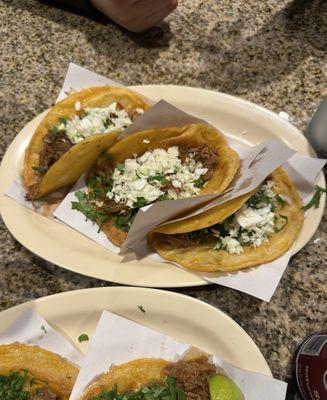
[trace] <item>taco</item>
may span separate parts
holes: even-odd
[[[239,159],[237,153],[229,147],[223,135],[215,129],[203,124],[192,124],[182,127],[175,127],[142,131],[126,137],[115,144],[100,156],[96,164],[89,175],[86,192],[76,192],[77,201],[72,204],[73,209],[80,211],[88,218],[96,222],[113,243],[120,246],[123,242],[139,208],[158,201],[191,197],[202,194],[217,193],[224,191],[233,179],[239,167]]]
[[[78,373],[78,369],[74,365],[53,353],[36,346],[14,343],[16,344],[0,345],[0,399],[9,400],[68,400],[77,377]]]
[[[109,148],[114,142],[119,133],[132,123],[134,119],[151,105],[141,96],[127,89],[105,86],[107,87],[93,87],[74,93],[52,107],[45,116],[35,131],[25,153],[24,168],[23,174],[28,198],[33,200],[39,198],[60,188],[73,184],[85,170],[89,169],[101,152]]]
[[[175,362],[169,362],[162,359],[155,359],[147,358],[139,359],[117,366],[112,367],[110,371],[99,376],[84,392],[79,400],[104,400],[108,399],[127,400],[145,400],[149,399],[168,400],[214,400],[219,399],[219,387],[213,385],[215,378],[230,379],[223,375],[222,371],[209,361],[207,357],[195,358],[197,359],[183,360]],[[234,394],[238,393],[240,397],[232,397],[236,400],[244,398],[235,384],[229,379],[229,388],[233,388]],[[214,391],[217,396],[214,396]]]
[[[294,242],[301,229],[304,220],[301,199],[295,187],[284,170],[280,168],[270,175],[257,190],[213,208],[184,224],[185,232],[178,231],[178,222],[158,228],[149,235],[149,241],[157,253],[165,259],[177,263],[186,268],[202,271],[212,272],[217,271],[233,271],[269,262],[279,257],[289,249]]]

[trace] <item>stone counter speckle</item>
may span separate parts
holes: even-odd
[[[27,122],[54,103],[68,66],[71,61],[127,84],[178,84],[213,89],[240,96],[277,112],[284,111],[290,115],[294,124],[303,130],[312,114],[326,93],[327,31],[327,3],[323,1],[282,0],[278,2],[271,0],[260,2],[253,0],[181,0],[178,9],[159,26],[144,34],[130,34],[111,24],[101,24],[90,19],[45,5],[35,0],[3,0],[0,5],[1,33],[0,83],[1,157],[14,137]],[[325,215],[320,227],[309,244],[292,259],[270,304],[224,287],[210,286],[176,291],[201,299],[221,309],[237,321],[255,341],[263,353],[275,377],[290,381],[290,360],[296,344],[309,333],[323,328],[326,323],[326,305],[327,223]],[[105,282],[81,276],[56,267],[34,255],[17,243],[1,222],[0,297],[0,310],[5,309],[25,301],[54,293],[82,288],[111,285]],[[296,399],[294,388],[290,385],[287,399]]]

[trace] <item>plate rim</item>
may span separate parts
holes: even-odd
[[[118,277],[114,276],[106,277],[96,272],[92,273],[86,270],[80,271],[71,263],[67,267],[67,263],[61,260],[57,262],[55,255],[48,253],[44,255],[41,247],[36,250],[34,245],[25,245],[23,238],[18,238],[17,235],[20,236],[15,229],[9,229],[7,221],[2,212],[1,202],[1,197],[6,197],[4,193],[0,193],[0,210],[4,222],[8,230],[15,239],[23,246],[31,252],[41,258],[62,268],[78,274],[110,282],[132,286],[171,288],[203,286],[211,283],[200,278],[196,273],[192,274],[194,279],[186,278],[184,282],[179,282],[175,283],[170,280],[166,283],[157,281],[151,282],[143,278],[141,281],[133,282],[125,277]],[[135,85],[129,87],[138,89],[143,88],[153,88],[157,90],[161,88],[181,90],[196,91],[210,95],[218,96],[222,98],[226,98],[230,101],[256,109],[272,118],[281,120],[283,124],[287,124],[292,131],[291,135],[298,135],[303,143],[306,143],[314,156],[314,152],[308,141],[302,134],[297,127],[286,121],[270,110],[266,108],[239,97],[213,90],[195,87],[172,85]],[[16,138],[18,143],[21,141],[17,139],[18,133],[8,147],[1,162],[0,170],[1,170],[9,149],[15,144]],[[38,115],[26,124],[19,133],[26,129],[26,127],[47,111]],[[320,223],[322,216],[322,212],[314,228],[316,230]],[[322,200],[322,210],[325,203],[325,195]],[[325,179],[322,173],[322,179],[325,186]],[[298,247],[294,254],[301,249]],[[305,244],[313,237],[311,236]],[[10,198],[9,201],[15,201]]]
[[[106,293],[111,292],[116,292],[120,293],[121,291],[132,292],[142,292],[149,293],[154,296],[158,295],[159,296],[181,299],[190,303],[197,303],[205,310],[210,310],[229,323],[235,329],[239,331],[238,335],[240,335],[246,339],[251,347],[257,358],[257,362],[261,364],[260,368],[266,371],[261,373],[273,377],[272,372],[263,354],[255,342],[242,326],[238,324],[235,320],[226,313],[218,308],[204,301],[191,296],[169,290],[150,288],[123,286],[108,286],[104,287],[84,288],[57,293],[30,300],[1,311],[0,312],[0,323],[3,315],[4,317],[8,314],[16,314],[17,316],[27,308],[31,307],[35,309],[35,305],[42,304],[47,308],[47,304],[55,302],[57,298],[61,297],[62,298],[66,297],[68,302],[71,296],[77,298],[84,295],[86,293],[101,293],[98,297],[105,296]],[[46,315],[42,315],[47,321],[51,324]],[[7,326],[0,330],[0,335],[6,328]],[[98,308],[93,311],[103,311]],[[81,302],[81,308],[83,307]]]

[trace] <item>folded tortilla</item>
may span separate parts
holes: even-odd
[[[151,384],[164,384],[166,376],[164,372],[164,369],[168,362],[162,359],[142,358],[127,363],[112,367],[109,371],[99,376],[95,380],[84,392],[80,398],[80,400],[88,400],[106,390],[110,390],[116,387],[118,392],[122,393],[136,390],[144,386],[147,386]]]
[[[23,173],[24,181],[30,199],[37,199],[60,188],[71,185],[75,182],[84,171],[90,168],[101,152],[109,148],[115,141],[120,132],[112,132],[100,134],[94,134],[75,144],[66,152],[43,174],[40,170],[40,161],[42,153],[46,148],[46,144],[44,140],[52,126],[57,126],[61,118],[66,118],[70,119],[79,113],[77,109],[106,107],[115,102],[120,104],[131,117],[132,120],[136,114],[137,109],[147,110],[150,106],[149,102],[141,96],[129,90],[115,87],[103,86],[105,87],[92,87],[72,94],[52,107],[43,119],[35,131],[26,150],[24,164],[24,169]]]
[[[212,175],[201,190],[199,194],[219,193],[224,191],[232,181],[239,167],[239,158],[237,153],[229,147],[225,138],[220,132],[215,129],[204,124],[190,124],[183,127],[175,127],[147,130],[133,134],[116,143],[106,151],[107,157],[110,162],[106,169],[112,169],[122,163],[127,159],[138,157],[142,155],[147,151],[151,151],[155,149],[167,149],[173,146],[187,146],[190,148],[194,148],[205,145],[210,149],[214,150],[217,155],[217,163],[213,169]],[[126,232],[116,226],[114,222],[111,220],[101,225],[101,229],[115,245],[121,246],[127,236]]]
[[[180,230],[177,222],[171,227],[159,227],[149,235],[149,241],[157,253],[164,259],[177,263],[186,268],[201,271],[213,272],[218,271],[232,271],[267,263],[279,257],[287,251],[295,241],[302,227],[304,218],[301,199],[294,185],[284,170],[279,168],[269,177],[274,181],[273,192],[283,198],[289,199],[284,205],[276,204],[275,216],[282,216],[287,221],[281,230],[268,237],[268,241],[261,244],[257,247],[243,246],[243,251],[239,254],[232,254],[225,250],[214,250],[214,243],[209,241],[184,247],[177,247],[166,241],[171,233],[173,238],[176,231],[181,235],[188,235],[213,226],[224,221],[242,207],[248,199],[252,196],[253,192],[221,205],[217,206],[188,222],[184,223],[186,230]]]
[[[36,346],[32,346],[14,343],[15,344],[0,345],[0,375],[7,375],[12,372],[27,373],[29,378],[23,388],[32,395],[39,389],[50,389],[52,393],[62,400],[68,400],[77,377],[78,373],[78,368],[71,363],[56,354]]]
[[[141,390],[143,394],[147,391],[160,387],[162,396],[177,394],[177,398],[200,398],[204,400],[210,399],[209,386],[209,378],[215,375],[224,375],[224,372],[218,367],[209,361],[208,355],[194,357],[188,356],[176,362],[169,362],[163,359],[147,358],[142,358],[120,365],[112,367],[109,371],[97,377],[85,390],[79,400],[91,400],[97,396],[104,398],[111,398],[112,394],[107,393],[113,390],[117,391],[119,395],[130,394],[136,391]],[[169,393],[162,394],[166,389]],[[142,398],[148,398],[145,394]]]

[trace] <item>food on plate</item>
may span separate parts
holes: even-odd
[[[47,113],[35,131],[26,150],[23,175],[28,198],[32,200],[39,198],[60,188],[73,184],[85,170],[89,169],[101,152],[109,148],[114,142],[119,133],[132,123],[134,119],[150,107],[149,103],[141,96],[129,90],[115,87],[104,86],[102,87],[93,87],[76,92],[72,94],[52,107]]]
[[[78,373],[78,368],[71,363],[56,354],[36,346],[14,343],[15,344],[0,345],[0,398],[4,400],[68,400],[77,377]]]
[[[138,209],[157,201],[186,198],[201,194],[216,193],[224,191],[233,179],[239,167],[239,159],[237,153],[229,147],[223,135],[213,128],[203,124],[190,124],[183,127],[175,127],[149,130],[136,133],[126,137],[115,144],[100,156],[96,164],[89,175],[87,185],[87,191],[80,191],[76,193],[77,201],[73,202],[72,207],[81,212],[89,219],[96,222],[113,243],[120,246],[126,237]]]
[[[112,367],[109,371],[96,378],[81,396],[81,400],[106,400],[110,399],[121,400],[150,400],[154,399],[163,400],[242,400],[243,396],[235,383],[228,378],[224,379],[224,374],[219,368],[209,361],[208,357],[203,357],[173,362],[169,362],[162,359],[142,358],[120,365]]]
[[[186,268],[203,271],[233,271],[265,263],[276,259],[288,250],[294,242],[303,224],[303,212],[301,199],[294,185],[284,170],[279,168],[269,176],[257,190],[210,209],[188,224],[183,224],[188,228],[183,232],[179,231],[176,235],[177,222],[157,229],[149,235],[149,241],[158,254],[165,259],[177,263]]]

